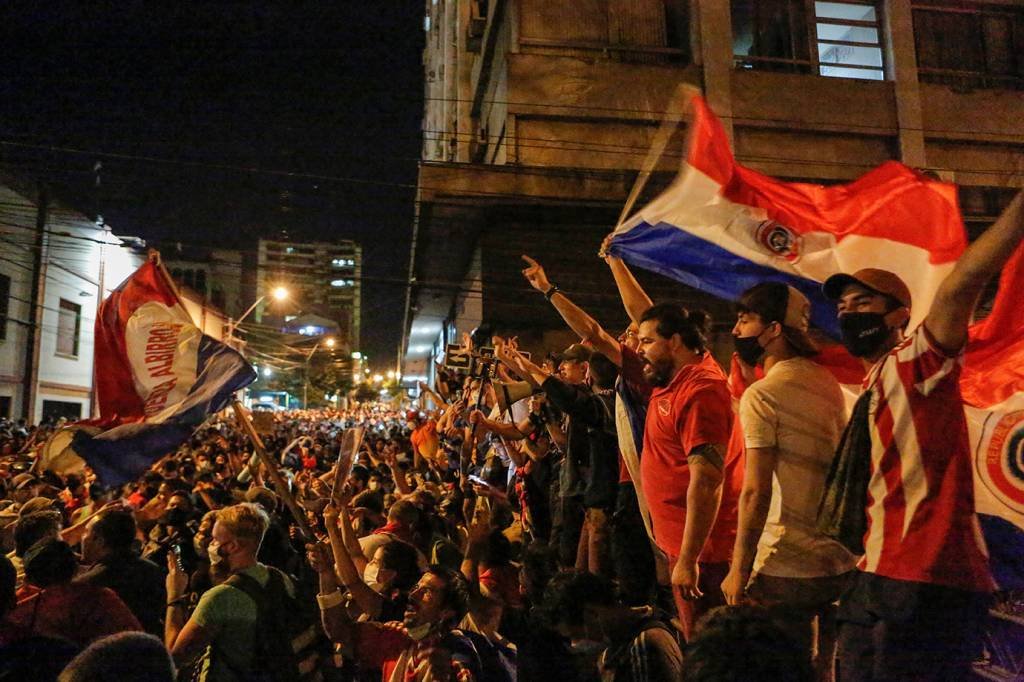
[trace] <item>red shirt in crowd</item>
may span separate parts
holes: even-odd
[[[736,531],[738,488],[735,481],[742,479],[742,438],[734,437],[734,416],[725,374],[708,353],[701,362],[683,367],[666,387],[653,389],[648,405],[640,466],[642,482],[650,511],[656,543],[673,561],[678,557],[686,520],[686,495],[690,477],[687,456],[703,444],[719,444],[727,446],[725,457],[723,493],[718,516],[700,558],[701,562],[726,562],[730,558]]]
[[[28,590],[28,594],[7,617],[7,623],[26,632],[65,639],[83,647],[102,637],[124,631],[142,631],[141,624],[115,592],[110,589],[85,583],[68,583],[39,590],[35,588]]]
[[[441,637],[435,634],[419,641],[413,640],[400,622],[378,623],[365,622],[356,624],[354,651],[355,658],[364,670],[382,670],[382,682],[415,682],[427,680],[451,680],[455,682],[473,682],[475,677],[470,670],[448,651],[441,647]]]
[[[865,554],[859,565],[859,569],[894,579],[930,583],[973,591],[990,591],[993,585],[984,544],[975,512],[970,444],[959,384],[963,355],[942,352],[923,325],[871,369],[863,385],[874,392],[870,405],[871,476],[868,488],[868,530],[865,537]]]

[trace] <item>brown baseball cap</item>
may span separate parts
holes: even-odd
[[[832,300],[838,300],[846,287],[852,284],[857,284],[880,294],[888,296],[907,308],[911,308],[912,298],[909,289],[900,277],[893,273],[882,269],[866,268],[857,271],[851,275],[843,273],[833,275],[824,282],[822,289],[825,296]]]

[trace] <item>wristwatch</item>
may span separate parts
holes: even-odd
[[[556,286],[558,285],[552,284],[549,288],[544,294],[545,299],[550,302],[553,295],[561,290]]]

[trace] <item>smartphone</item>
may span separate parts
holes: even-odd
[[[181,545],[176,543],[172,545],[171,549],[174,555],[177,566],[179,570],[184,571],[184,566],[182,558],[182,552]]]
[[[476,475],[468,475],[467,477],[469,481],[475,484],[483,486],[494,487],[482,478]]]

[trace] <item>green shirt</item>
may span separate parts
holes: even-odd
[[[212,634],[213,641],[204,654],[201,664],[201,680],[212,682],[237,682],[252,673],[256,651],[257,604],[241,589],[222,583],[202,595],[192,617],[195,623]],[[260,586],[267,586],[270,574],[268,568],[262,564],[258,563],[241,572],[259,581]],[[286,576],[285,581],[290,595],[294,596],[294,586]]]

